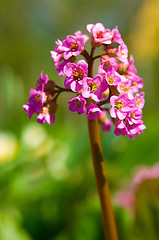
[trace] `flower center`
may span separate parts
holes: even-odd
[[[42,101],[41,100],[41,95],[39,94],[38,93],[35,97],[35,101],[38,102]]]
[[[134,81],[132,85],[137,86],[137,82]]]
[[[72,51],[77,51],[78,49],[78,43],[76,42],[72,42],[74,43],[71,43],[70,47]]]
[[[131,113],[131,117],[134,118],[135,118],[135,114],[133,113]]]
[[[117,101],[119,102],[115,102],[115,109],[118,110],[122,108],[123,104],[121,101]]]
[[[104,64],[105,67],[108,68],[110,67],[110,61],[106,61]]]
[[[116,81],[115,80],[111,75],[109,78],[108,76],[108,81],[111,85],[112,84]]]
[[[141,101],[138,97],[136,100],[137,105],[139,106],[141,103]]]
[[[124,52],[120,52],[121,56],[124,56],[126,54]]]
[[[120,87],[121,90],[124,91],[130,91],[130,89],[126,84],[122,84]]]
[[[73,76],[74,80],[77,80],[78,81],[83,79],[83,76],[84,72],[80,69],[77,70],[73,72]]]
[[[89,90],[95,92],[97,89],[97,85],[94,81],[93,83],[89,83]]]
[[[41,108],[41,113],[45,115],[47,114],[49,110],[47,106],[46,108],[45,106]]]
[[[103,33],[104,32],[100,31],[98,33],[97,31],[96,38],[99,38],[97,39],[102,38],[103,38]]]
[[[80,101],[76,99],[75,105],[77,106],[77,107],[81,105],[81,102]]]

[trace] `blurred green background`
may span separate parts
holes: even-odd
[[[143,112],[143,119],[147,128],[142,135],[133,140],[129,140],[126,136],[116,137],[112,130],[109,134],[101,133],[101,138],[107,173],[112,195],[124,185],[127,179],[131,178],[133,169],[140,164],[151,165],[157,162],[159,154],[158,128],[159,110],[158,104],[159,100],[158,88],[159,84],[159,0],[106,0],[44,0],[0,0],[0,107],[1,111],[0,118],[0,240],[103,240],[104,236],[99,203],[91,160],[86,118],[69,111],[67,102],[70,97],[66,94],[60,97],[58,102],[59,106],[56,116],[56,123],[52,126],[36,124],[36,116],[29,120],[21,105],[28,103],[29,89],[35,87],[35,82],[39,77],[41,70],[48,74],[50,78],[63,86],[63,78],[59,78],[50,56],[50,50],[54,50],[56,39],[62,40],[68,35],[80,30],[87,35],[86,24],[91,23],[102,22],[106,28],[112,29],[117,25],[122,36],[129,49],[129,53],[133,54],[138,74],[143,78],[146,102]],[[152,202],[148,188],[144,193],[144,198],[140,197],[137,201],[142,201],[137,215],[133,215],[125,210],[114,205],[115,214],[120,240],[159,240],[159,188],[153,190],[157,192]],[[149,201],[144,200],[149,196]]]

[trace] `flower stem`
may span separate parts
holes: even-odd
[[[95,172],[96,180],[101,206],[102,213],[103,217],[104,231],[106,239],[107,240],[118,240],[117,232],[116,227],[115,220],[112,207],[109,189],[108,183],[106,175],[103,157],[102,153],[102,149],[100,139],[98,124],[98,120],[89,120],[88,118],[88,126],[90,142],[92,154],[94,170]]]

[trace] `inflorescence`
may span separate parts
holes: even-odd
[[[51,51],[51,57],[59,76],[65,77],[64,84],[64,88],[56,85],[54,81],[48,79],[48,76],[41,73],[40,77],[37,81],[36,88],[30,90],[30,96],[28,104],[23,105],[24,110],[28,112],[29,119],[35,112],[37,115],[37,122],[44,123],[54,124],[55,120],[55,113],[58,107],[57,102],[58,96],[63,92],[71,92],[75,94],[74,98],[68,101],[70,111],[80,114],[84,113],[89,120],[98,119],[103,131],[110,131],[113,122],[115,126],[114,134],[118,135],[127,135],[132,138],[142,133],[145,128],[146,128],[142,120],[142,109],[145,103],[144,96],[144,92],[139,93],[137,92],[143,88],[143,81],[137,74],[134,64],[134,60],[131,54],[128,61],[128,51],[127,47],[122,39],[117,27],[112,30],[106,28],[100,23],[86,25],[91,35],[90,43],[91,45],[91,50],[90,55],[86,49],[85,44],[89,38],[87,35],[83,35],[81,31],[74,32],[74,35],[69,35],[62,41],[56,41],[56,47],[54,51]],[[100,59],[97,74],[93,76],[93,64],[96,59]],[[102,47],[102,54],[94,56],[95,49],[101,47]],[[77,58],[79,55],[83,58],[76,62]]]

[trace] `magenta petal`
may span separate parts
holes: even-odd
[[[80,60],[77,62],[77,66],[83,69],[86,75],[87,75],[88,71],[88,65],[84,60]]]
[[[91,95],[90,92],[86,89],[84,88],[82,91],[82,95],[84,98],[88,98],[92,96]]]
[[[55,114],[51,114],[48,112],[45,116],[45,118],[48,124],[54,124],[55,120]]]
[[[27,112],[29,110],[29,106],[30,105],[26,104],[24,106],[23,104],[23,109]]]
[[[111,106],[114,106],[115,105],[115,101],[119,98],[117,96],[113,95],[112,97],[111,95],[110,102]]]
[[[70,83],[70,86],[72,90],[72,91],[77,92],[81,90],[82,86],[79,82],[75,81],[72,81],[71,85]]]
[[[115,109],[112,107],[110,110],[110,115],[112,118],[116,118],[117,117],[116,114]]]
[[[92,29],[94,26],[94,24],[87,24],[86,29],[87,27],[87,29],[91,34]]]
[[[125,118],[127,115],[127,113],[123,113],[119,111],[116,112],[118,118],[121,120],[125,119]]]
[[[73,80],[72,79],[67,77],[64,82],[64,84],[65,88],[69,88],[67,89],[72,88],[70,86]]]
[[[75,69],[76,65],[73,63],[67,63],[64,67],[63,71],[66,76],[69,77],[72,75],[72,71],[74,67]]]
[[[45,123],[46,119],[45,121],[45,116],[41,113],[39,113],[37,117],[37,122],[42,124]]]

